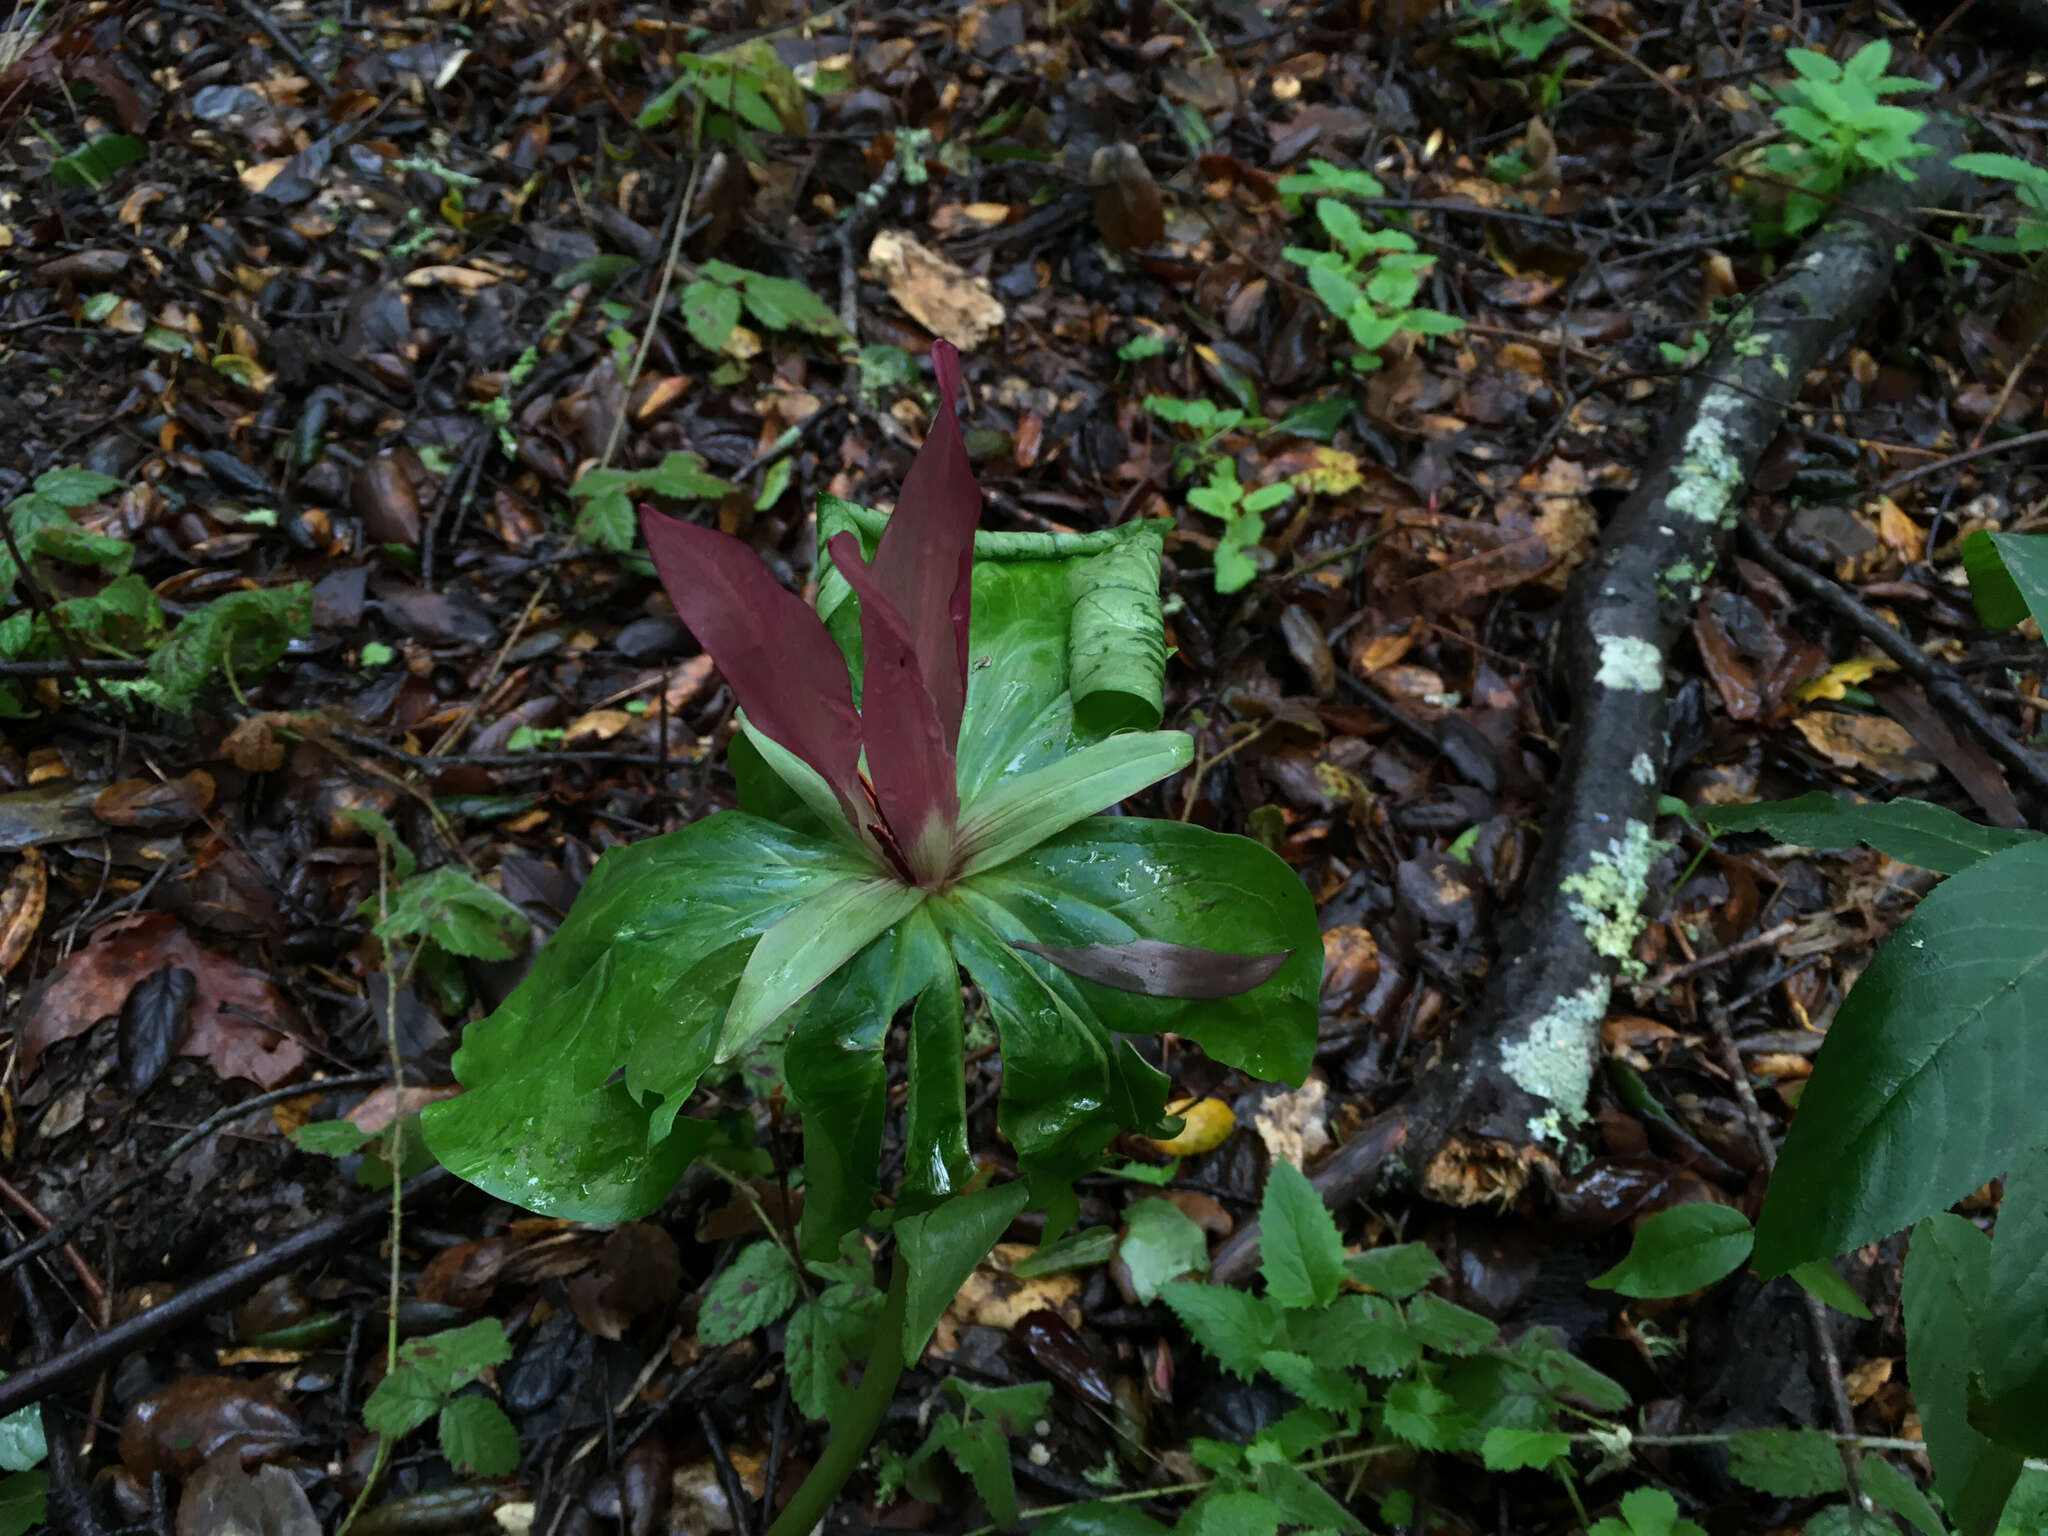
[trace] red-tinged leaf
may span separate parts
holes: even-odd
[[[906,621],[881,586],[877,573],[862,560],[856,535],[844,531],[830,540],[828,550],[859,600],[863,662],[861,726],[869,776],[881,818],[912,873],[920,877],[943,873],[959,811],[953,734],[945,728]]]
[[[806,762],[827,781],[856,825],[862,809],[858,772],[860,729],[844,660],[813,608],[781,585],[751,549],[730,535],[667,517],[643,505],[639,519],[655,568],[680,617],[721,671],[753,727]]]
[[[1014,947],[1047,960],[1084,979],[1122,991],[1182,1000],[1213,1000],[1236,996],[1259,986],[1276,974],[1291,956],[1292,950],[1258,954],[1242,954],[1156,940],[1139,939],[1117,944],[1058,946],[1016,941]]]
[[[938,339],[931,350],[939,391],[939,406],[924,444],[920,447],[876,550],[873,568],[876,583],[906,624],[913,650],[949,745],[957,741],[964,704],[967,662],[973,533],[979,518],[981,499],[954,404],[962,382],[958,354],[951,343]]]

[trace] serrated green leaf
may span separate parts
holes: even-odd
[[[1344,1268],[1351,1279],[1383,1295],[1398,1299],[1414,1294],[1445,1274],[1442,1264],[1425,1244],[1418,1242],[1369,1250],[1345,1257]]]
[[[634,548],[638,535],[638,524],[632,499],[624,490],[604,490],[586,497],[579,505],[573,528],[578,539],[592,546],[621,552]]]
[[[399,945],[418,938],[427,940],[454,954],[485,960],[507,960],[514,956],[531,923],[518,907],[462,869],[450,864],[405,879],[390,893],[384,916],[375,924],[374,931],[386,944]],[[379,903],[373,897],[364,903],[365,910],[374,913]]]
[[[487,1396],[458,1397],[441,1410],[438,1431],[442,1456],[458,1470],[491,1477],[509,1474],[518,1467],[518,1442],[516,1430],[502,1408]]]
[[[1377,1377],[1398,1375],[1415,1365],[1422,1354],[1421,1342],[1409,1331],[1397,1305],[1383,1297],[1351,1294],[1340,1296],[1327,1307],[1292,1311],[1285,1316],[1286,1337],[1295,1352],[1336,1367],[1361,1369]]]
[[[1292,1394],[1308,1405],[1336,1415],[1353,1415],[1367,1407],[1371,1399],[1369,1386],[1337,1366],[1287,1350],[1267,1350],[1259,1356],[1259,1365]]]
[[[1432,1450],[1449,1450],[1457,1444],[1467,1424],[1453,1397],[1426,1379],[1409,1378],[1391,1384],[1379,1414],[1382,1431],[1409,1444]]]
[[[1947,1527],[1922,1492],[1915,1481],[1882,1457],[1874,1454],[1865,1454],[1858,1464],[1858,1484],[1861,1491],[1881,1507],[1901,1516],[1926,1536],[1946,1536]]]
[[[1572,1442],[1567,1434],[1495,1426],[1487,1431],[1482,1442],[1482,1461],[1491,1471],[1507,1471],[1545,1468],[1568,1454]]]
[[[1227,1372],[1249,1381],[1259,1372],[1261,1355],[1273,1347],[1281,1333],[1281,1312],[1273,1302],[1231,1288],[1179,1280],[1162,1286],[1159,1293],[1197,1341]]]
[[[1407,1301],[1404,1314],[1409,1331],[1429,1350],[1456,1356],[1469,1355],[1490,1345],[1498,1335],[1498,1325],[1483,1315],[1423,1292]]]
[[[685,285],[679,296],[679,304],[686,327],[693,339],[708,352],[718,353],[739,321],[742,305],[740,291],[722,283],[700,279]]]
[[[709,472],[701,455],[687,450],[672,450],[654,467],[637,473],[635,480],[646,490],[678,500],[716,499],[738,490],[733,483]]]
[[[779,1243],[763,1240],[750,1245],[713,1278],[698,1316],[698,1340],[713,1347],[729,1344],[780,1319],[796,1302],[799,1292],[798,1276],[787,1252]]]
[[[400,1367],[411,1367],[444,1393],[452,1393],[473,1380],[486,1369],[511,1359],[511,1350],[501,1323],[487,1317],[467,1325],[411,1340],[399,1346]]]
[[[1131,1288],[1141,1303],[1155,1300],[1162,1285],[1189,1275],[1206,1273],[1208,1266],[1207,1241],[1202,1228],[1173,1203],[1156,1197],[1133,1202],[1123,1213],[1126,1227],[1118,1249],[1129,1273]]]
[[[1591,1286],[1634,1297],[1665,1297],[1685,1295],[1725,1277],[1748,1258],[1755,1238],[1749,1222],[1738,1210],[1708,1202],[1694,1202],[1656,1213],[1636,1233],[1629,1252],[1615,1267],[1588,1282]]]
[[[76,465],[53,466],[39,474],[33,483],[33,489],[37,494],[48,496],[68,510],[92,505],[110,495],[125,488],[125,482],[117,478],[91,471]]]
[[[1268,1295],[1287,1308],[1323,1307],[1333,1300],[1342,1286],[1345,1266],[1342,1238],[1328,1209],[1301,1169],[1277,1159],[1269,1174],[1260,1209],[1261,1265]]]
[[[1757,1235],[1756,1264],[1767,1275],[1880,1238],[1948,1204],[2009,1167],[2025,1147],[2040,1139],[2048,1106],[2048,1058],[2032,1048],[2037,1023],[2048,1011],[2048,847],[2036,841],[1991,855],[1938,885],[1880,949],[1837,1013],[1808,1083],[1765,1200]]]
[[[1679,1517],[1676,1500],[1665,1490],[1653,1488],[1639,1488],[1623,1496],[1620,1504],[1621,1516],[1603,1518],[1591,1527],[1589,1536],[1707,1536],[1696,1522]]]
[[[2001,850],[2041,841],[2043,834],[2023,829],[1994,828],[1974,823],[1950,810],[1925,801],[1902,798],[1888,802],[1852,803],[1819,790],[1789,800],[1754,804],[1702,806],[1696,814],[1714,833],[1766,831],[1784,841],[1808,847],[1827,848],[1868,844],[1895,859],[1944,874],[1954,874]]]
[[[785,1334],[785,1352],[794,1402],[809,1419],[835,1419],[842,1411],[858,1379],[857,1365],[864,1360],[875,1343],[873,1335],[885,1298],[873,1285],[835,1285],[795,1310]]]
[[[1840,1450],[1831,1436],[1812,1429],[1765,1428],[1736,1432],[1728,1441],[1730,1475],[1755,1490],[1785,1498],[1807,1497],[1841,1491],[1845,1484]]]
[[[396,1437],[407,1434],[435,1416],[446,1399],[446,1391],[421,1370],[402,1364],[383,1378],[365,1401],[363,1411],[364,1424],[375,1433]]]
[[[827,338],[841,335],[839,320],[817,295],[801,282],[750,272],[745,275],[742,289],[748,310],[762,324],[772,330],[798,329]]]
[[[149,678],[155,685],[157,702],[172,713],[188,714],[201,689],[224,672],[253,678],[282,658],[290,642],[310,634],[312,610],[311,584],[297,582],[264,590],[228,592],[186,615],[149,660]]]

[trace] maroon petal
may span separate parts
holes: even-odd
[[[1234,953],[1155,940],[1140,939],[1118,944],[1100,944],[1066,947],[1016,941],[1014,947],[1047,960],[1084,979],[1122,991],[1182,1000],[1214,1000],[1235,996],[1259,986],[1276,974],[1291,956],[1292,950],[1259,954]]]
[[[753,726],[817,770],[833,788],[853,819],[860,810],[858,762],[861,741],[845,661],[814,609],[780,583],[747,544],[726,534],[670,518],[641,506],[640,525],[658,574],[681,619],[717,665]]]
[[[907,625],[881,584],[877,573],[862,560],[856,535],[843,531],[828,542],[829,553],[859,599],[863,668],[860,724],[876,805],[910,869],[920,878],[941,874],[959,811],[953,736],[945,728]]]
[[[983,500],[969,461],[954,403],[962,381],[958,353],[949,341],[934,341],[932,354],[939,390],[939,406],[926,439],[918,451],[878,545],[873,564],[875,580],[904,620],[948,743],[957,741],[965,695],[973,536]]]

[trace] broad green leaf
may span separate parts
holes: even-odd
[[[94,532],[68,522],[50,523],[38,530],[33,545],[36,552],[71,564],[98,566],[117,576],[127,570],[133,559],[134,547],[128,540]]]
[[[1398,1299],[1414,1294],[1445,1273],[1442,1264],[1425,1244],[1417,1242],[1390,1247],[1370,1249],[1345,1258],[1345,1269],[1352,1279],[1384,1295]]]
[[[254,678],[282,657],[291,640],[310,634],[313,592],[309,583],[297,582],[263,590],[230,592],[187,614],[150,658],[148,678],[155,686],[154,700],[172,713],[188,714],[201,689],[219,675]]]
[[[1638,1488],[1623,1496],[1620,1505],[1621,1517],[1605,1517],[1590,1528],[1589,1536],[1705,1536],[1705,1532],[1696,1522],[1680,1518],[1676,1501],[1667,1491],[1655,1488]]]
[[[1596,1288],[1610,1289],[1631,1297],[1668,1297],[1684,1295],[1709,1285],[1735,1270],[1749,1257],[1754,1237],[1749,1221],[1736,1209],[1707,1202],[1694,1202],[1668,1209],[1651,1217],[1635,1234],[1629,1253],[1613,1268],[1587,1283]]]
[[[1405,1320],[1410,1331],[1424,1347],[1442,1354],[1461,1356],[1471,1354],[1492,1344],[1498,1335],[1498,1327],[1491,1319],[1428,1293],[1423,1293],[1410,1298],[1405,1309]]]
[[[1922,1219],[1914,1229],[1903,1274],[1902,1307],[1907,1343],[1907,1364],[1937,1489],[1962,1536],[1989,1536],[2021,1470],[2023,1456],[1983,1437],[1968,1421],[1968,1397],[1977,1341],[1974,1323],[1987,1303],[1992,1242],[1963,1217],[1941,1213]]]
[[[1287,1308],[1321,1307],[1333,1301],[1343,1283],[1345,1259],[1341,1237],[1332,1216],[1306,1175],[1291,1163],[1276,1159],[1268,1176],[1260,1210],[1261,1267],[1268,1295]]]
[[[1052,1387],[1050,1382],[1035,1382],[1006,1387],[984,1387],[952,1375],[946,1379],[945,1388],[960,1397],[968,1414],[993,1419],[1007,1436],[1022,1435],[1045,1414],[1051,1401]]]
[[[1284,1322],[1288,1345],[1297,1353],[1338,1368],[1363,1370],[1374,1376],[1398,1376],[1413,1367],[1421,1357],[1422,1343],[1409,1331],[1399,1308],[1385,1297],[1353,1294],[1339,1296],[1328,1306],[1287,1312]]]
[[[1845,847],[1864,842],[1895,859],[1943,874],[1954,874],[1991,855],[2023,844],[2041,841],[2042,834],[2028,830],[1986,827],[1930,802],[1903,798],[1887,802],[1849,802],[1819,790],[1789,800],[1757,804],[1702,806],[1696,815],[1716,833],[1765,831],[1786,842],[1817,848]]]
[[[633,473],[637,483],[648,491],[678,500],[715,499],[736,491],[737,487],[731,482],[708,472],[701,454],[686,450],[672,450],[653,468]]]
[[[1017,1152],[1020,1170],[1033,1184],[1033,1201],[1047,1211],[1047,1233],[1058,1234],[1072,1221],[1076,1208],[1070,1180],[1091,1169],[1097,1156],[1119,1130],[1129,1127],[1152,1135],[1161,1132],[1167,1080],[1113,1034],[1081,994],[1082,983],[1047,963],[1017,952],[1008,941],[1023,935],[994,926],[1009,919],[965,882],[931,903],[932,914],[945,932],[954,954],[979,986],[998,1031],[1003,1065],[997,1124]]]
[[[424,1379],[444,1394],[453,1392],[475,1380],[486,1368],[507,1362],[512,1354],[501,1323],[486,1317],[468,1325],[410,1340],[400,1346],[398,1356],[401,1366],[419,1371]]]
[[[1947,1527],[1914,1480],[1879,1455],[1865,1454],[1858,1463],[1858,1483],[1861,1491],[1881,1507],[1898,1514],[1926,1536],[1946,1536]]]
[[[521,909],[465,871],[453,865],[443,865],[403,881],[388,897],[388,905],[373,931],[389,945],[424,938],[457,955],[496,961],[512,959],[531,924]],[[362,905],[373,916],[379,908],[374,896]]]
[[[745,808],[808,834],[814,832],[859,853],[863,862],[867,862],[865,851],[823,775],[793,752],[755,728],[742,713],[738,716],[742,732],[734,737],[731,758]]]
[[[908,1147],[899,1202],[912,1208],[954,1195],[964,1189],[974,1170],[966,1124],[965,1022],[957,964],[928,911],[912,915],[906,941],[925,946],[928,977],[913,1006],[908,1037],[904,1135]]]
[[[1527,1329],[1513,1344],[1514,1357],[1525,1364],[1541,1385],[1552,1391],[1574,1397],[1601,1411],[1617,1413],[1627,1408],[1632,1400],[1626,1388],[1564,1349],[1548,1326],[1538,1325]]]
[[[1978,1430],[2007,1447],[2031,1456],[2048,1456],[2048,1417],[2041,1409],[2048,1400],[2048,1261],[2048,1136],[2038,1133],[2008,1170],[1990,1257],[1985,1298],[1977,1319],[1976,1378],[1972,1385],[1971,1421]]]
[[[706,350],[715,353],[722,347],[739,321],[742,304],[740,293],[735,288],[716,282],[699,279],[686,285],[679,296],[679,303],[686,327],[695,341]]]
[[[779,1242],[764,1239],[748,1246],[724,1269],[719,1272],[708,1287],[698,1320],[697,1336],[700,1343],[714,1347],[730,1344],[780,1319],[799,1298],[798,1277],[789,1255]]]
[[[40,1469],[14,1473],[0,1480],[0,1536],[24,1536],[27,1532],[40,1528],[45,1517],[45,1502],[48,1474]]]
[[[1400,1440],[1426,1449],[1447,1450],[1457,1445],[1467,1424],[1454,1399],[1434,1383],[1422,1378],[1407,1378],[1390,1385],[1379,1414],[1381,1430]]]
[[[447,1397],[447,1392],[418,1368],[402,1364],[383,1377],[364,1402],[362,1413],[365,1426],[380,1435],[399,1436],[407,1434],[434,1417]]]
[[[900,1219],[894,1227],[902,1258],[909,1268],[908,1294],[901,1345],[906,1366],[915,1364],[941,1315],[1008,1226],[1030,1202],[1028,1186],[1018,1181],[955,1197],[926,1212]]]
[[[1570,1436],[1557,1432],[1496,1427],[1487,1430],[1482,1445],[1482,1459],[1488,1470],[1499,1471],[1546,1468],[1568,1454],[1571,1443]]]
[[[2037,1536],[2048,1529],[2048,1469],[2029,1466],[2022,1471],[2001,1515],[1998,1529],[2001,1536]]]
[[[1883,945],[1838,1011],[1806,1088],[1765,1199],[1757,1236],[1756,1266],[1767,1275],[1883,1237],[1948,1204],[2004,1170],[2048,1128],[2048,1057],[2035,1048],[2038,1022],[2048,1011],[2048,848],[2036,841],[1985,858],[1939,885]]]
[[[842,334],[838,318],[813,291],[801,282],[749,272],[742,284],[747,308],[760,323],[772,330],[800,329],[815,335],[831,338]]]
[[[1108,1262],[1115,1254],[1119,1239],[1117,1229],[1106,1226],[1094,1226],[1073,1231],[1053,1242],[1042,1244],[1030,1254],[1015,1261],[1011,1266],[1012,1273],[1024,1278],[1088,1267]]]
[[[1282,1314],[1275,1303],[1233,1288],[1188,1281],[1175,1281],[1160,1287],[1160,1294],[1195,1339],[1226,1371],[1249,1382],[1260,1370],[1260,1356],[1272,1348],[1282,1333]]]
[[[1367,1527],[1321,1485],[1289,1461],[1267,1461],[1259,1466],[1257,1489],[1290,1523],[1320,1532],[1364,1533]]]
[[[126,487],[124,481],[74,465],[54,466],[40,473],[33,483],[33,492],[51,498],[68,510],[89,506]]]
[[[346,1119],[306,1123],[292,1131],[289,1139],[300,1149],[308,1152],[338,1157],[351,1154],[361,1149],[372,1137]]]
[[[862,861],[845,849],[743,813],[724,811],[671,833],[607,852],[520,986],[488,1019],[468,1025],[452,1065],[465,1093],[427,1108],[421,1118],[427,1141],[443,1164],[486,1191],[541,1213],[607,1222],[638,1217],[654,1208],[712,1129],[707,1122],[685,1121],[672,1133],[677,1113],[712,1059],[720,1022],[758,936],[798,903],[859,870]]]
[[[999,866],[1080,821],[1118,803],[1192,762],[1193,739],[1181,730],[1118,734],[1035,770],[1004,779],[963,809],[960,827],[961,875],[968,878]]]
[[[1979,617],[1987,627],[2005,629],[2031,614],[2038,624],[2048,624],[2048,535],[2007,533],[1977,530],[1964,537],[1961,552]]]
[[[458,1470],[491,1477],[512,1473],[518,1462],[518,1442],[516,1430],[502,1408],[489,1397],[474,1395],[454,1399],[441,1412],[438,1431],[442,1456]]]
[[[1843,1277],[1830,1260],[1818,1259],[1793,1267],[1789,1274],[1801,1287],[1831,1308],[1868,1321],[1872,1315],[1869,1307]]]
[[[720,1032],[715,1061],[726,1063],[750,1047],[796,1003],[926,899],[926,892],[880,874],[860,874],[846,878],[812,896],[770,928],[753,950],[738,984]]]
[[[1807,1497],[1841,1491],[1845,1485],[1841,1451],[1831,1436],[1813,1429],[1764,1428],[1739,1431],[1728,1440],[1730,1474],[1748,1487],[1784,1498]]]
[[[1256,1076],[1299,1082],[1309,1067],[1316,1035],[1322,948],[1312,900],[1300,880],[1275,854],[1248,839],[1217,834],[1179,822],[1095,816],[956,888],[954,898],[970,895],[1003,940],[1073,946],[1148,938],[1246,953],[1293,952],[1271,981],[1234,998],[1194,1002],[1125,993],[1076,978],[1035,957],[1027,964],[1111,1032],[1176,1032],[1197,1041],[1211,1057]],[[1005,1072],[1012,1061],[1005,1043]]]
[[[873,1212],[887,1091],[883,1047],[891,1023],[901,1006],[923,989],[951,988],[957,1008],[958,972],[928,914],[914,913],[830,977],[799,1007],[781,1059],[790,1094],[803,1116],[806,1189],[800,1228],[801,1250],[811,1259],[830,1259],[845,1236]],[[961,1092],[962,1073],[949,1083],[921,1084],[911,1075],[912,1092]],[[958,1055],[959,1027],[952,1034]]]
[[[80,148],[53,161],[47,173],[50,183],[60,187],[98,189],[106,185],[119,170],[143,158],[147,150],[143,141],[131,135],[118,133],[98,135]]]
[[[22,1472],[40,1465],[48,1454],[43,1427],[40,1404],[31,1404],[0,1418],[0,1469],[11,1473]]]
[[[1285,1512],[1262,1494],[1246,1490],[1207,1493],[1187,1512],[1177,1530],[1188,1536],[1276,1536],[1285,1520]]]
[[[1131,1288],[1141,1303],[1155,1300],[1162,1285],[1189,1275],[1206,1273],[1208,1266],[1207,1240],[1202,1228],[1173,1203],[1157,1197],[1134,1201],[1124,1212],[1126,1228],[1118,1249],[1130,1276]]]

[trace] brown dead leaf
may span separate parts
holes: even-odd
[[[245,1465],[272,1460],[289,1452],[301,1438],[299,1418],[268,1380],[244,1381],[230,1376],[187,1376],[133,1403],[122,1426],[119,1442],[121,1461],[145,1487],[156,1472],[176,1477],[187,1476],[216,1453],[234,1450]]]
[[[29,847],[23,854],[0,894],[0,976],[4,976],[18,964],[38,930],[45,910],[47,886],[47,865],[37,850]]]
[[[94,796],[92,807],[95,817],[111,825],[148,830],[174,830],[196,821],[212,803],[215,787],[212,776],[199,769],[174,780],[128,779],[109,784]]]
[[[1864,1404],[1891,1378],[1895,1364],[1894,1357],[1878,1356],[1867,1360],[1844,1374],[1843,1383],[1851,1404],[1857,1406]]]
[[[1367,634],[1362,628],[1351,631],[1349,662],[1354,675],[1363,678],[1398,664],[1423,632],[1422,620],[1412,621],[1401,630],[1377,634]]]
[[[222,1078],[244,1077],[270,1089],[290,1078],[304,1063],[305,1047],[283,1033],[291,1009],[269,978],[196,941],[169,913],[146,912],[112,920],[95,930],[86,946],[69,957],[51,979],[21,1035],[21,1069],[26,1077],[49,1046],[87,1031],[99,1020],[119,1013],[135,981],[166,966],[180,966],[192,973],[198,985],[181,1054],[208,1060]]]
[[[674,1239],[661,1227],[645,1222],[626,1222],[613,1229],[605,1238],[594,1267],[567,1283],[573,1311],[586,1331],[597,1337],[618,1341],[635,1319],[672,1301],[680,1289],[681,1271],[679,1255]]]
[[[637,717],[621,709],[600,708],[592,710],[579,717],[566,728],[563,739],[565,746],[581,741],[609,741],[634,724]]]
[[[1014,1263],[1036,1251],[1032,1245],[1000,1242],[960,1288],[946,1314],[956,1325],[982,1325],[1007,1331],[1022,1317],[1041,1308],[1057,1312],[1076,1328],[1081,1324],[1080,1298],[1082,1279],[1071,1272],[1022,1278],[1013,1274]]]
[[[1889,718],[1830,711],[1812,711],[1794,718],[1793,724],[1811,747],[1840,768],[1863,771],[1888,780],[1926,782],[1938,777],[1939,768],[1925,756],[1909,730]]]
[[[886,229],[875,236],[866,259],[904,311],[931,332],[952,342],[963,352],[973,350],[1004,322],[1005,314],[987,279],[969,274],[945,256],[926,247],[907,234]]]
[[[416,1114],[428,1104],[456,1096],[461,1091],[455,1084],[408,1086],[402,1090],[402,1096],[387,1084],[371,1091],[342,1117],[367,1136],[378,1135],[401,1116]]]
[[[407,273],[401,280],[406,287],[421,287],[437,284],[445,284],[464,292],[474,292],[497,283],[500,279],[497,275],[463,266],[440,264],[417,268]]]
[[[241,721],[221,740],[220,755],[249,773],[274,771],[284,766],[285,746],[273,732],[273,724],[290,720],[288,715],[266,713],[251,716]]]
[[[1254,1112],[1254,1127],[1274,1161],[1286,1161],[1299,1169],[1329,1144],[1325,1107],[1327,1084],[1320,1078],[1311,1076],[1299,1089],[1268,1094]]]

